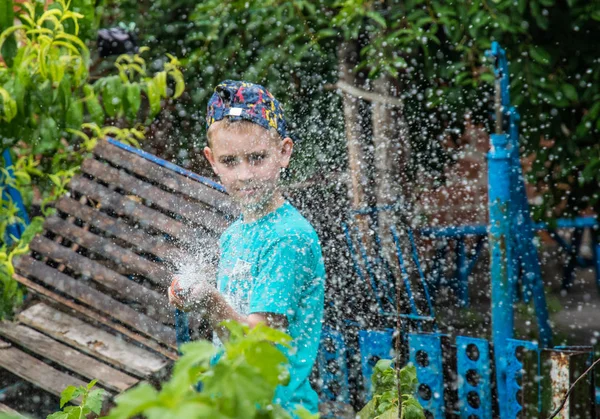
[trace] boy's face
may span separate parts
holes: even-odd
[[[282,140],[275,139],[265,130],[257,125],[255,129],[249,131],[241,132],[235,130],[219,129],[211,135],[210,147],[205,147],[204,154],[232,198],[245,208],[251,210],[259,210],[270,203],[278,186],[281,169],[288,166],[294,144],[289,137]]]

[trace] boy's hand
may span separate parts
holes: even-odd
[[[213,300],[218,293],[215,288],[207,284],[201,283],[190,290],[192,291],[184,290],[180,287],[177,277],[176,276],[173,280],[171,285],[168,290],[169,303],[177,308],[181,310],[187,311],[191,310],[194,306],[203,307],[211,306]]]
[[[168,290],[168,294],[169,304],[170,304],[181,310],[185,310],[186,306],[184,298],[182,294],[182,289],[179,285],[178,279],[175,277],[172,282]]]

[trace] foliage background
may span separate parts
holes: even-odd
[[[595,140],[600,126],[600,65],[594,40],[600,35],[600,2],[581,0],[478,0],[456,1],[417,0],[372,2],[363,0],[279,1],[208,0],[199,4],[190,0],[126,1],[108,3],[105,24],[133,23],[141,41],[151,46],[156,58],[165,51],[173,51],[184,58],[187,96],[162,116],[155,149],[176,158],[185,165],[202,166],[198,153],[204,142],[204,107],[213,86],[224,78],[241,78],[265,84],[285,105],[301,142],[293,178],[303,179],[323,171],[340,171],[346,163],[342,113],[339,95],[333,87],[338,78],[337,46],[346,41],[357,42],[361,50],[356,72],[368,90],[373,80],[383,74],[392,76],[398,94],[404,101],[416,171],[422,168],[438,181],[445,165],[453,161],[443,147],[448,141],[460,144],[460,136],[465,126],[465,114],[473,123],[489,125],[492,75],[483,54],[495,39],[507,50],[510,62],[513,101],[521,111],[523,153],[535,155],[531,179],[544,194],[544,204],[536,209],[536,217],[548,217],[567,211],[575,214],[585,208],[600,209],[597,190],[600,173],[600,148]]]

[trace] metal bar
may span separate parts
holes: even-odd
[[[552,384],[551,390],[552,392],[552,398],[551,411],[554,412],[559,407],[567,393],[570,385],[569,375],[569,363],[567,358],[561,352],[553,352],[550,356],[550,377]],[[558,418],[563,419],[570,419],[570,402],[568,398],[559,414]]]
[[[409,340],[409,360],[416,367],[417,377],[419,384],[416,397],[423,408],[425,412],[425,417],[435,419],[442,419],[446,417],[444,398],[444,376],[441,343],[441,335],[437,334],[414,334],[410,333],[408,338]]]
[[[596,231],[592,231],[592,242],[593,260],[595,268],[595,278],[598,291],[600,294],[600,245]]]
[[[459,408],[462,419],[481,419],[492,418],[492,399],[491,390],[492,386],[491,375],[491,369],[489,349],[489,344],[487,340],[483,339],[461,336],[456,337]]]
[[[419,230],[420,234],[431,238],[452,237],[472,235],[477,235],[482,236],[487,234],[487,225],[466,225],[435,227],[427,227]],[[592,228],[600,225],[599,220],[595,217],[578,217],[571,219],[560,218],[552,226],[548,223],[540,222],[532,223],[533,229],[537,231],[542,230],[552,231],[553,229],[582,228]]]
[[[349,403],[350,396],[348,372],[346,360],[346,348],[342,334],[338,331],[324,326],[321,336],[321,341],[317,361],[319,376],[323,383],[320,390],[321,402],[329,401]]]
[[[361,239],[362,239],[360,232],[356,226],[354,229],[357,236],[357,245],[371,283],[376,298],[382,312],[385,312],[380,296],[380,292],[377,284],[376,277],[373,271],[366,248],[364,244]]]
[[[418,253],[412,229],[407,229],[407,233],[411,244],[412,254],[413,260],[416,266],[426,299],[429,311],[430,317],[435,317],[435,314],[428,287],[424,274],[419,261]],[[438,328],[435,325],[434,328]]]
[[[465,275],[466,271],[465,267],[466,263],[466,253],[464,239],[461,237],[456,239],[456,271],[455,275],[456,285],[456,291],[459,301],[459,305],[462,307],[468,307],[469,302],[468,299],[468,276]]]
[[[394,242],[396,248],[396,252],[399,265],[401,269],[401,273],[403,281],[404,282],[411,309],[413,314],[418,315],[418,313],[412,292],[410,281],[404,262],[402,251],[397,233],[397,232],[392,225],[391,231]]]
[[[510,225],[508,209],[508,202],[510,198],[509,172],[510,168],[510,154],[507,149],[508,139],[505,134],[491,134],[491,146],[488,156],[488,168],[489,200],[488,207],[490,224],[488,237],[490,256],[491,286],[491,296],[492,334],[495,351],[495,360],[498,395],[500,402],[500,414],[503,419],[509,417],[504,402],[507,398],[506,378],[507,368],[506,340],[513,337],[514,323],[513,301],[514,287],[509,282],[507,267],[507,261],[510,256],[510,243],[509,239]]]
[[[538,346],[535,342],[517,340],[508,338],[505,342],[505,350],[501,352],[505,365],[504,382],[506,390],[504,397],[499,397],[500,417],[503,419],[518,419],[520,413],[523,409],[519,399],[519,391],[522,390],[521,382],[523,375],[523,365],[517,356],[517,350],[520,348],[530,351],[536,351],[538,359],[538,376],[540,375],[541,369]],[[498,348],[495,347],[495,356],[497,360],[499,356]],[[538,412],[540,409],[541,398],[538,403]],[[497,371],[497,380],[500,380],[499,376]]]
[[[468,278],[471,275],[473,271],[480,254],[483,247],[484,241],[485,243],[486,237],[484,236],[478,238],[475,247],[473,254],[470,259],[468,265],[466,269],[466,274]]]
[[[367,394],[367,398],[371,398],[371,377],[373,372],[373,368],[380,359],[393,359],[393,330],[388,329],[386,330],[358,330],[361,365],[361,370],[363,378],[363,384]]]
[[[571,239],[571,243],[569,247],[568,258],[568,262],[564,270],[563,274],[562,289],[569,290],[573,286],[574,278],[574,272],[577,265],[577,253],[579,249],[583,233],[582,229],[576,229]]]
[[[107,142],[120,148],[138,155],[161,166],[171,170],[177,173],[195,180],[218,191],[226,193],[225,187],[211,180],[165,160],[157,157],[140,149],[127,145],[107,136]]]

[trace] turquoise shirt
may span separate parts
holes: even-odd
[[[286,386],[278,386],[274,401],[293,413],[298,403],[313,413],[318,411],[318,396],[309,384],[309,377],[318,352],[323,312],[325,270],[318,236],[310,224],[287,200],[280,208],[253,222],[245,223],[240,218],[224,232],[220,239],[221,256],[217,279],[219,291],[235,310],[244,315],[255,313],[272,313],[286,315],[288,322],[288,333],[293,337],[292,350],[284,350],[289,359],[290,383]]]

